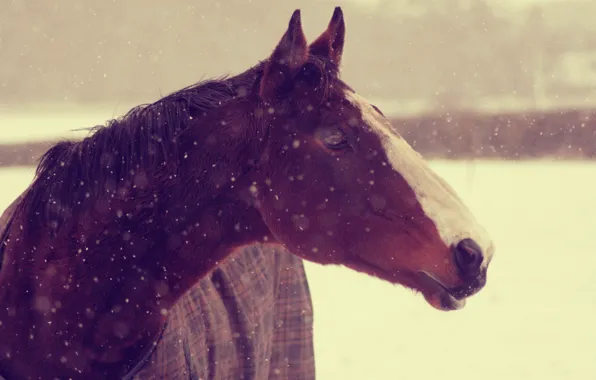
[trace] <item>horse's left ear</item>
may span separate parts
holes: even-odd
[[[306,39],[302,27],[300,10],[295,10],[290,20],[287,31],[285,32],[271,56],[265,65],[259,92],[262,98],[266,100],[270,99],[275,96],[276,91],[288,81],[295,77],[300,70],[308,60],[308,48]]]
[[[343,13],[340,7],[336,7],[330,22],[327,28],[309,47],[310,54],[325,57],[329,59],[339,67],[341,60],[343,51],[345,35],[345,26]]]

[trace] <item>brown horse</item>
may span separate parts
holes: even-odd
[[[486,282],[486,271],[494,249],[491,240],[450,186],[429,168],[423,159],[394,131],[380,111],[338,78],[346,28],[340,8],[336,8],[327,30],[309,46],[301,27],[299,10],[293,13],[287,30],[269,58],[238,76],[191,86],[112,121],[81,142],[61,142],[44,154],[34,181],[14,215],[4,237],[0,287],[0,374],[10,379],[47,378],[113,379],[124,376],[152,349],[164,327],[169,310],[181,295],[238,247],[260,241],[282,244],[299,257],[321,264],[340,264],[419,291],[432,306],[445,311],[462,307],[466,298],[480,290]]]

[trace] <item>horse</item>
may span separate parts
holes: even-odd
[[[34,179],[15,212],[3,238],[0,281],[0,375],[11,378],[113,379],[127,376],[153,348],[166,324],[169,310],[189,288],[221,263],[237,248],[257,242],[279,244],[305,260],[325,265],[341,265],[420,292],[432,307],[445,311],[461,309],[468,298],[485,286],[488,266],[494,253],[494,243],[457,194],[393,128],[381,111],[340,79],[340,65],[344,48],[345,24],[341,8],[337,7],[325,31],[309,45],[302,29],[300,9],[293,12],[286,30],[269,57],[239,75],[201,82],[170,94],[151,104],[136,106],[123,116],[107,122],[81,141],[60,141],[41,157]]]

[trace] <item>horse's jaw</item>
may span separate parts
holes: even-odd
[[[420,283],[424,285],[425,290],[421,291],[426,301],[437,310],[444,311],[450,311],[462,309],[466,304],[466,297],[457,297],[441,283],[425,272],[420,272],[418,276]]]
[[[467,298],[479,292],[484,286],[486,282],[486,272],[482,276],[469,284],[464,285],[456,288],[449,288],[445,286],[431,275],[425,272],[409,273],[411,272],[403,272],[390,273],[386,270],[364,259],[357,257],[344,262],[343,265],[349,268],[378,278],[396,285],[400,285],[413,290],[422,294],[427,303],[434,308],[440,311],[450,311],[459,310],[465,307]]]

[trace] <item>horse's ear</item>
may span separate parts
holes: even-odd
[[[341,60],[343,51],[345,35],[345,26],[343,13],[340,7],[336,7],[330,22],[327,28],[309,47],[310,54],[324,57],[329,59],[339,67]]]
[[[287,31],[284,34],[269,59],[265,65],[260,87],[260,94],[263,99],[269,99],[274,96],[278,88],[284,85],[286,81],[291,79],[297,74],[307,61],[308,57],[308,48],[306,39],[302,27],[300,10],[295,10],[290,20]]]

